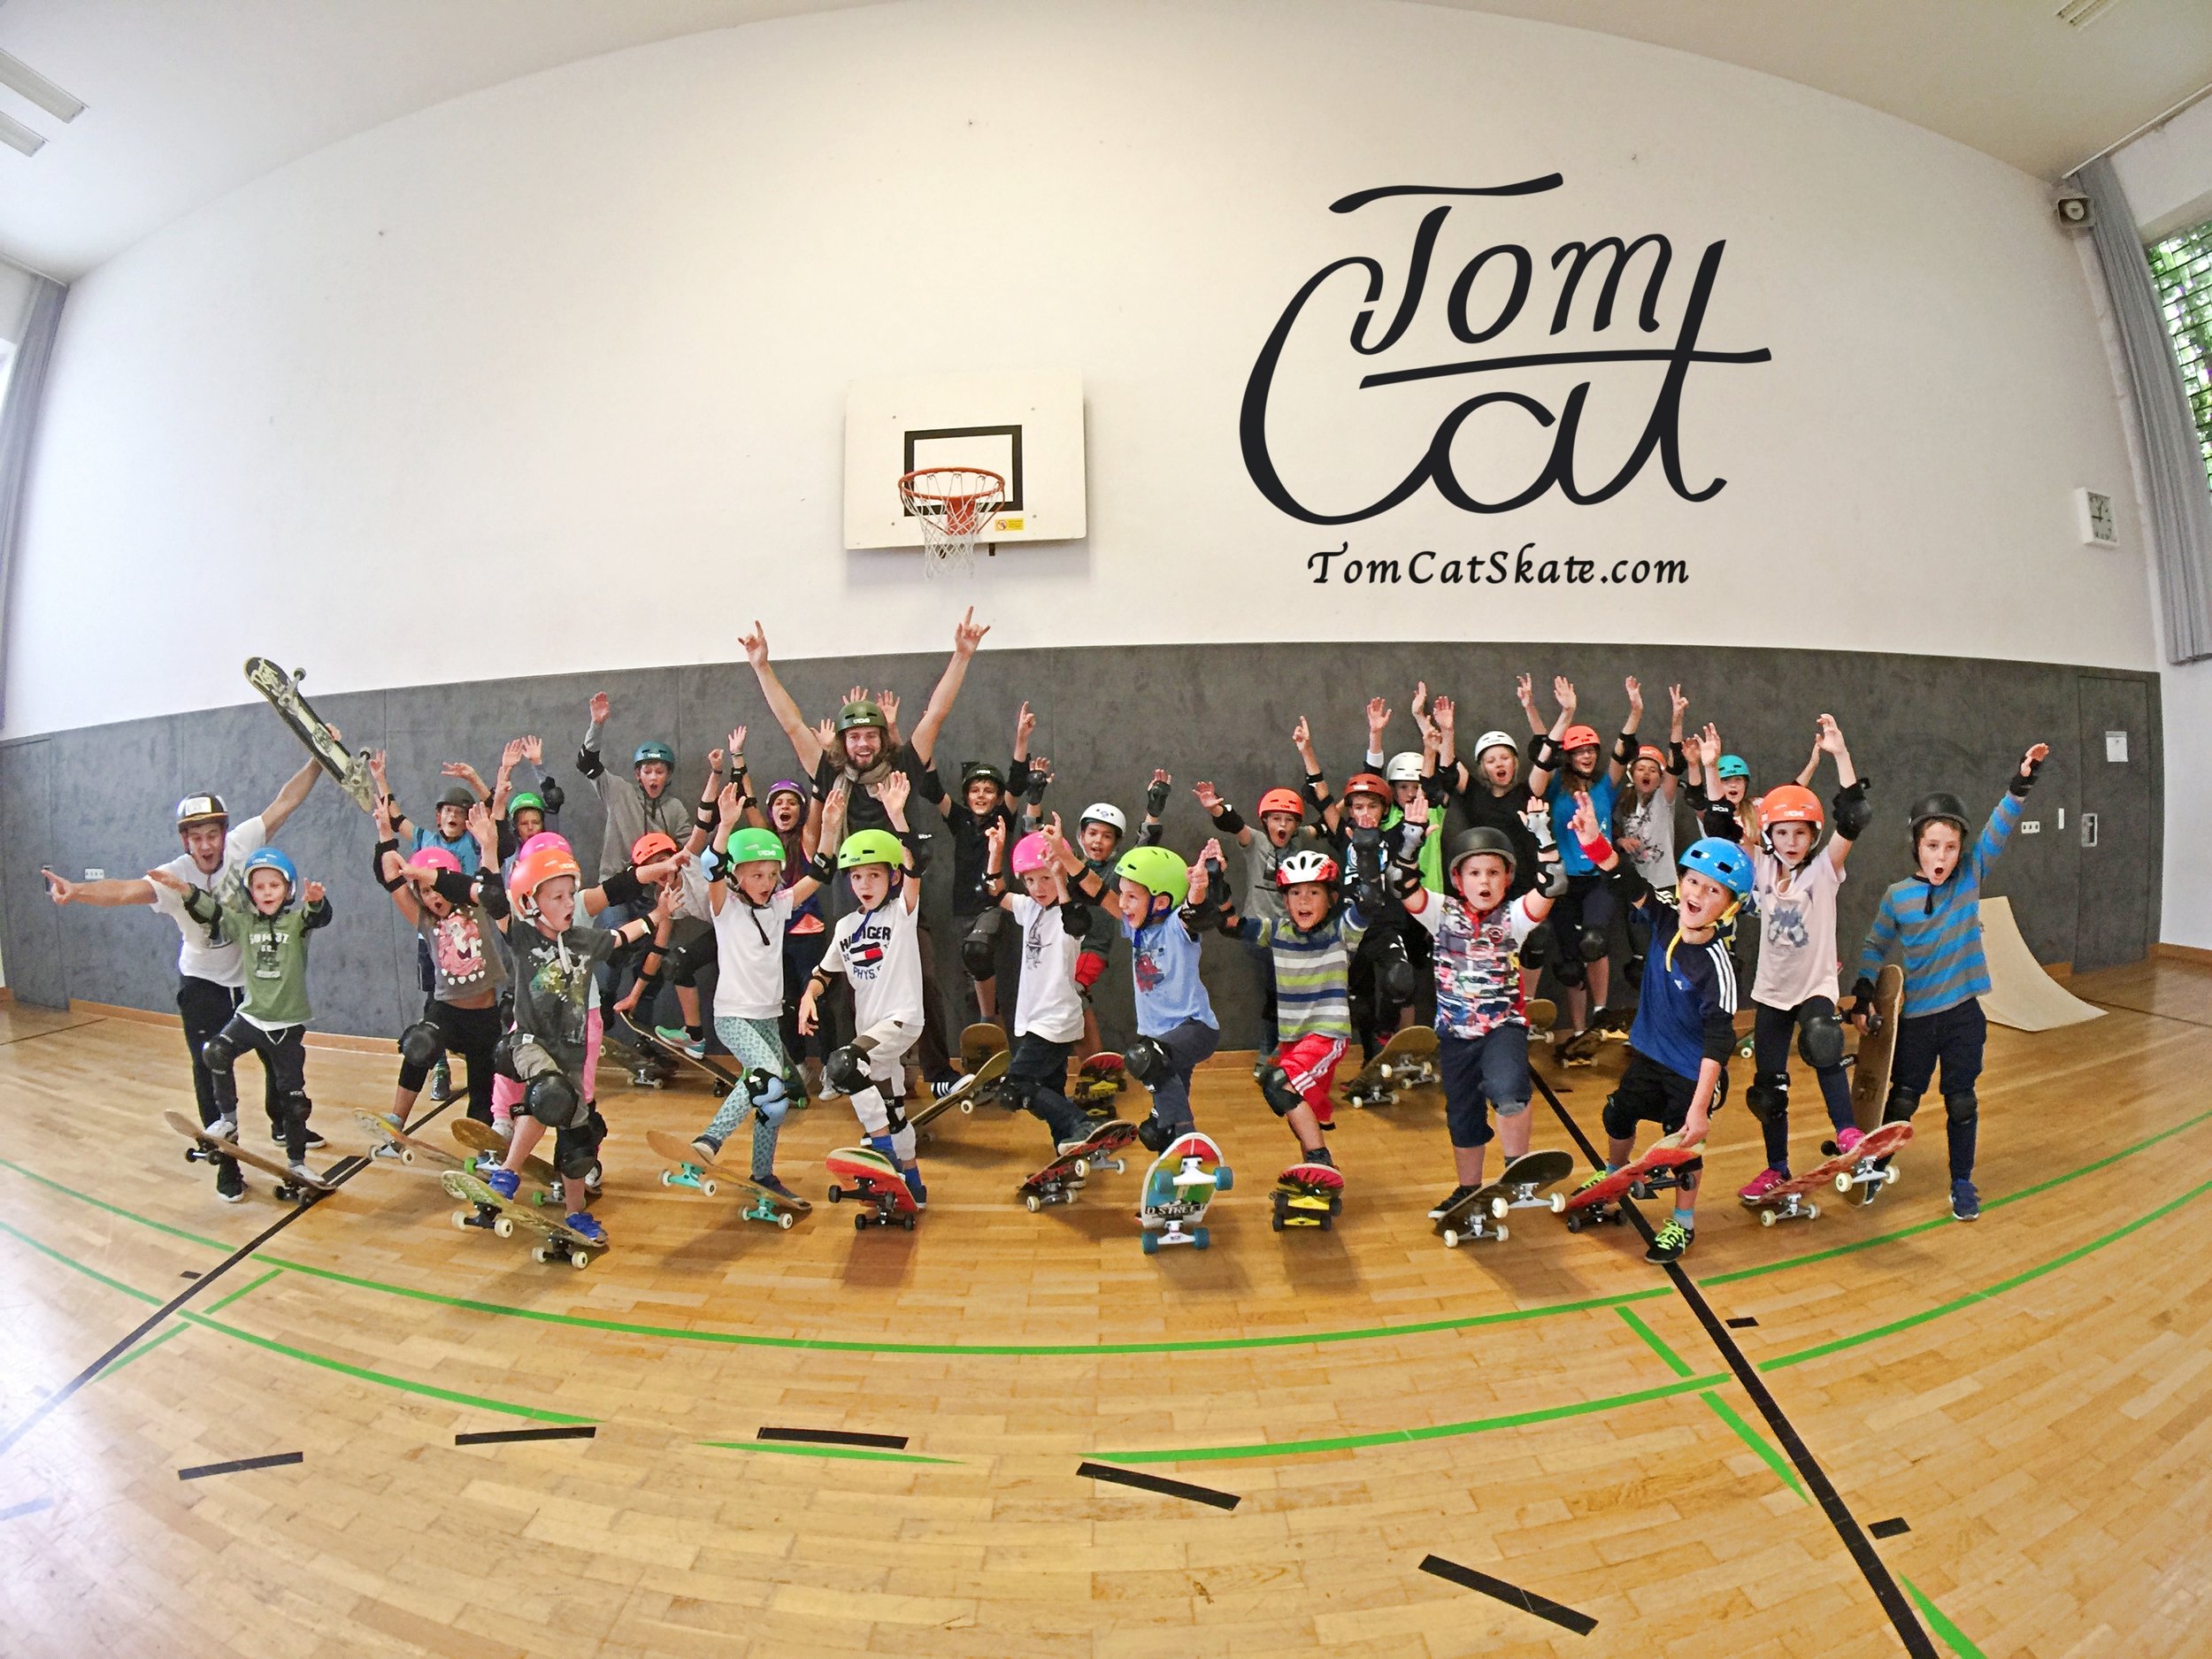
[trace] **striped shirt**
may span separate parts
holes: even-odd
[[[1302,932],[1287,919],[1244,918],[1239,925],[1239,936],[1251,944],[1271,951],[1276,979],[1278,1043],[1286,1045],[1309,1034],[1348,1040],[1352,1036],[1348,987],[1350,952],[1356,949],[1370,923],[1348,902],[1311,932]]]
[[[1917,875],[1893,884],[1886,891],[1862,951],[1858,976],[1870,981],[1877,976],[1893,941],[1899,946],[1906,979],[1902,1013],[1909,1019],[1939,1013],[1990,992],[1992,987],[1982,945],[1978,910],[1982,882],[2008,844],[2024,810],[2024,798],[2007,792],[2000,801],[1970,853],[1939,887]]]

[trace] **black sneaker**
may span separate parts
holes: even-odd
[[[242,1171],[234,1159],[224,1158],[218,1162],[216,1185],[217,1194],[223,1202],[234,1204],[242,1202],[246,1190]]]
[[[1428,1217],[1432,1220],[1441,1220],[1455,1206],[1463,1202],[1479,1189],[1474,1186],[1461,1185],[1455,1187],[1448,1195],[1428,1212]]]
[[[1694,1231],[1682,1226],[1677,1220],[1671,1218],[1661,1226],[1646,1255],[1646,1262],[1656,1264],[1667,1264],[1678,1261],[1687,1250],[1694,1240]]]

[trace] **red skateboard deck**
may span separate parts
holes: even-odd
[[[1333,1217],[1340,1212],[1345,1182],[1341,1171],[1330,1165],[1302,1162],[1281,1171],[1273,1194],[1271,1225],[1277,1233],[1290,1227],[1317,1227],[1325,1232],[1332,1229]]]
[[[1816,1217],[1819,1210],[1808,1195],[1832,1181],[1839,1194],[1868,1204],[1882,1187],[1897,1178],[1897,1171],[1886,1162],[1913,1138],[1913,1126],[1907,1121],[1884,1125],[1865,1136],[1849,1154],[1839,1153],[1801,1175],[1770,1190],[1759,1200],[1747,1201],[1749,1206],[1761,1211],[1762,1225],[1773,1225],[1778,1220]],[[1877,1161],[1885,1161],[1886,1167],[1876,1168]]]
[[[1663,1173],[1701,1157],[1701,1147],[1683,1147],[1677,1135],[1669,1135],[1654,1143],[1643,1155],[1618,1171],[1582,1187],[1568,1196],[1563,1210],[1570,1232],[1579,1232],[1584,1226],[1602,1220],[1624,1221],[1624,1216],[1617,1202],[1640,1187],[1647,1191],[1677,1184]]]
[[[851,1185],[842,1187],[833,1180],[828,1190],[828,1201],[834,1204],[852,1196],[864,1207],[854,1218],[856,1232],[872,1225],[888,1227],[895,1224],[910,1232],[915,1229],[918,1210],[901,1171],[892,1160],[869,1148],[844,1148],[832,1150],[824,1159],[829,1174]]]
[[[1055,1158],[1053,1162],[1022,1182],[1017,1191],[1028,1210],[1034,1214],[1050,1203],[1072,1203],[1089,1172],[1107,1169],[1121,1173],[1126,1166],[1122,1159],[1113,1154],[1136,1139],[1136,1125],[1116,1120],[1102,1125],[1079,1146]]]

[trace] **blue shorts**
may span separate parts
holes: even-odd
[[[1470,1039],[1439,1033],[1439,1058],[1450,1140],[1455,1148],[1470,1149],[1485,1146],[1494,1136],[1488,1109],[1494,1105],[1501,1115],[1510,1116],[1527,1110],[1531,1095],[1527,1025],[1517,1021],[1495,1026],[1481,1037]]]

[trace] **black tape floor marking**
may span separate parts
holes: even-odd
[[[0,1455],[8,1452],[36,1425],[185,1304],[330,1195],[322,1192],[297,1204],[218,1264],[197,1277],[179,1294],[162,1306],[0,1438]],[[348,1154],[324,1173],[333,1192],[375,1161],[366,1156]],[[419,1121],[426,1122],[448,1109],[449,1102],[436,1108]]]
[[[44,1032],[25,1033],[20,1036],[0,1039],[0,1046],[10,1046],[13,1044],[61,1034],[105,1021],[109,1017],[103,1016]]]
[[[1229,1510],[1234,1509],[1241,1501],[1240,1496],[1184,1482],[1087,1461],[1079,1465],[1078,1477],[1115,1483]]]
[[[757,1430],[756,1439],[762,1440],[829,1444],[902,1450],[909,1445],[909,1436],[842,1431],[763,1426]]]
[[[209,1477],[303,1463],[303,1452],[294,1451],[181,1469],[178,1472],[180,1480],[190,1480]]]
[[[1894,1517],[1872,1524],[1869,1530],[1873,1538],[1880,1540],[1908,1533],[1911,1530],[1909,1525],[1901,1517]]]
[[[1421,1571],[1482,1593],[1581,1635],[1587,1635],[1598,1624],[1594,1617],[1498,1578],[1432,1554],[1420,1563]]]
[[[202,1277],[201,1273],[195,1270],[185,1270],[180,1272],[180,1277],[188,1280],[196,1280]]]
[[[1747,1316],[1730,1318],[1725,1321],[1726,1326],[1730,1329],[1756,1328],[1759,1323],[1755,1317]]]
[[[592,1425],[565,1425],[535,1428],[457,1433],[454,1438],[455,1446],[465,1446],[511,1442],[595,1438],[595,1427]]]
[[[1663,1269],[1771,1430],[1861,1571],[1913,1659],[1940,1659],[1932,1640],[1865,1531],[1839,1494],[1757,1371],[1678,1261]],[[1539,1072],[1530,1076],[1580,1149],[1594,1166],[1602,1167],[1603,1158]],[[1633,1204],[1623,1205],[1634,1228],[1647,1242],[1655,1236],[1648,1222]]]

